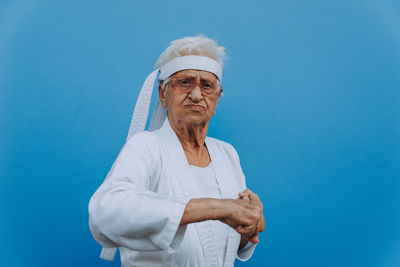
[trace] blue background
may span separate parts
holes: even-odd
[[[263,201],[267,227],[253,257],[246,263],[236,262],[236,266],[400,266],[400,3],[394,0],[278,1],[14,1],[0,0],[0,266],[119,266],[121,261],[109,262],[98,259],[100,248],[89,233],[87,205],[91,196],[104,179],[126,138],[133,109],[141,85],[157,58],[171,40],[202,33],[215,39],[226,48],[230,57],[224,72],[224,96],[211,123],[209,135],[230,142],[238,150],[249,188],[257,192]]]

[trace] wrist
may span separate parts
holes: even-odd
[[[214,205],[213,207],[216,212],[216,216],[215,219],[218,220],[223,221],[229,217],[231,216],[232,210],[232,201],[229,199],[213,199],[216,201],[212,204]]]

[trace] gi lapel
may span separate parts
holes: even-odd
[[[164,142],[175,169],[185,198],[200,198],[201,196],[186,157],[181,144],[175,133],[171,127],[167,118],[158,133]],[[218,261],[217,254],[212,228],[209,221],[203,221],[205,222],[195,223],[195,227],[197,232],[203,249],[205,266],[208,267],[218,267]]]
[[[206,137],[206,144],[211,158],[213,162],[214,169],[217,180],[220,187],[222,198],[231,198],[235,199],[238,198],[239,189],[240,187],[236,183],[236,179],[232,176],[235,175],[234,171],[229,170],[229,166],[225,165],[230,162],[218,147],[213,139]],[[236,257],[240,236],[233,228],[229,227],[228,232],[228,240],[225,261],[223,266],[233,266]]]

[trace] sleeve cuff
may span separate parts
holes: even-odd
[[[254,244],[249,241],[244,247],[237,252],[237,259],[239,259],[241,261],[246,261],[251,258],[252,255],[256,247],[256,244]]]
[[[172,216],[165,235],[161,244],[161,246],[165,251],[169,253],[173,253],[179,249],[186,231],[187,225],[179,226],[187,203],[190,199],[182,199],[176,202],[172,211],[175,216]]]

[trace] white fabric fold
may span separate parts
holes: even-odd
[[[159,74],[159,69],[156,69],[147,77],[142,87],[137,100],[132,117],[127,139],[128,139],[135,134],[139,132],[144,132],[147,121],[151,100],[154,85],[158,72]]]
[[[103,247],[101,252],[100,257],[101,258],[105,260],[113,261],[116,253],[117,248],[115,247]]]
[[[256,247],[256,244],[254,244],[249,241],[242,249],[237,252],[237,257],[235,257],[241,261],[246,261],[251,258],[252,254],[253,254]]]
[[[162,126],[167,114],[167,109],[162,106],[160,99],[157,99],[155,108],[154,108],[152,116],[149,127],[149,131],[153,131],[158,129]]]

